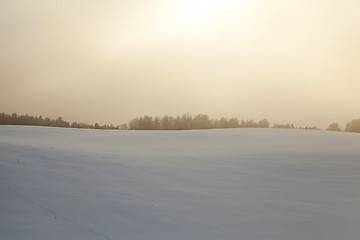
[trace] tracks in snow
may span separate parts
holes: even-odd
[[[90,227],[87,227],[62,215],[55,211],[38,202],[36,202],[32,200],[13,188],[11,185],[0,176],[0,180],[8,189],[10,191],[20,198],[34,206],[42,210],[48,214],[50,216],[57,220],[61,220],[72,225],[85,232],[87,232],[95,236],[103,239],[110,240],[110,237],[105,234],[101,232],[97,231]]]

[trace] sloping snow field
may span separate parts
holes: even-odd
[[[239,129],[183,131],[112,131],[13,126],[0,126],[0,239],[11,240],[117,239],[122,240],[329,240],[360,240],[360,134],[317,131],[272,129]]]

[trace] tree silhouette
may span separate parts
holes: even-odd
[[[70,128],[68,127],[75,128],[85,128],[92,129],[95,127],[94,126],[87,123],[82,123],[74,122],[70,124],[70,123],[64,120],[60,117],[59,117],[55,120],[48,117],[43,118],[42,116],[37,117],[27,115],[29,114],[21,115],[20,116],[15,113],[11,114],[11,115],[3,113],[0,113],[0,125],[27,125],[38,126],[59,127]],[[116,127],[112,124],[108,125],[106,124],[102,126],[98,124],[95,124],[97,129],[126,129],[128,128],[126,124],[121,125]]]
[[[338,123],[334,123],[330,124],[326,130],[331,131],[341,131],[340,127],[339,127]]]
[[[347,124],[345,130],[347,132],[355,132],[360,133],[360,119],[354,119],[352,120],[348,123]]]
[[[252,120],[242,120],[240,124],[238,119],[234,117],[228,120],[227,118],[223,117],[220,120],[216,119],[210,119],[208,115],[204,114],[199,114],[193,117],[189,114],[184,114],[180,117],[181,116],[174,117],[166,115],[161,118],[157,116],[158,117],[153,118],[148,116],[138,117],[134,119],[129,122],[128,128],[132,130],[147,130],[151,129],[158,130],[176,130],[199,129],[228,128],[267,128],[270,126],[270,122],[266,118],[256,122]]]

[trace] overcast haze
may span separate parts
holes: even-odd
[[[257,120],[266,117],[273,123],[292,123],[296,125],[326,127],[332,122],[338,121],[342,126],[351,119],[360,117],[360,0],[278,1],[253,0],[249,1],[214,0],[147,1],[79,0],[58,1],[44,0],[23,1],[13,0],[0,0],[0,112],[49,116],[53,118],[60,116],[69,121],[109,123],[119,124],[141,115],[169,115],[205,113],[214,118],[223,116]]]

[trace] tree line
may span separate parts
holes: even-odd
[[[294,124],[288,124],[290,123],[284,124],[280,124],[277,123],[273,124],[272,128],[281,128],[296,129],[312,130],[321,130],[315,126],[309,127],[305,126],[307,127],[303,127],[301,126],[295,127]]]
[[[183,114],[182,116],[172,117],[172,116],[154,117],[148,116],[138,117],[130,121],[128,127],[131,130],[179,130],[202,129],[229,128],[268,128],[270,125],[269,121],[265,119],[256,122],[252,120],[242,120],[241,122],[235,117],[228,119],[224,117],[217,119],[210,119],[208,115],[204,114],[199,114],[195,116],[188,114]]]
[[[326,130],[331,131],[340,131],[351,132],[355,132],[360,133],[360,119],[354,119],[347,123],[344,130],[342,130],[337,122],[330,124]]]
[[[165,115],[164,117],[154,117],[148,116],[138,117],[130,121],[128,127],[131,130],[178,130],[201,129],[208,129],[231,128],[285,128],[296,129],[317,130],[321,130],[315,126],[311,127],[295,127],[294,124],[274,124],[271,126],[270,122],[265,118],[257,122],[253,120],[242,120],[240,121],[235,117],[228,119],[224,117],[217,119],[211,119],[205,114],[199,114],[195,116],[192,116],[188,114],[183,114],[185,115],[174,117]]]
[[[97,129],[122,129],[123,125],[116,126],[105,124],[106,125],[101,125],[97,123],[93,124],[74,122],[71,123],[62,119],[61,116],[55,119],[51,119],[48,117],[43,118],[42,116],[31,116],[27,114],[25,115],[18,115],[15,113],[12,114],[0,113],[0,125],[19,125],[40,126],[57,127],[70,128],[74,128]]]
[[[236,117],[230,118],[210,119],[208,115],[204,114],[200,114],[193,116],[189,114],[184,114],[176,117],[170,116],[156,117],[146,116],[138,117],[130,121],[129,124],[123,124],[115,126],[112,124],[101,125],[97,123],[93,124],[78,122],[68,122],[59,117],[55,119],[51,119],[48,117],[23,115],[0,113],[0,125],[20,125],[45,126],[71,128],[102,129],[110,130],[114,129],[123,130],[179,130],[202,129],[229,128],[281,128],[296,129],[319,130],[316,126],[310,127],[295,127],[294,124],[280,124],[276,123],[271,126],[269,121],[265,118],[256,122],[253,120],[243,120],[239,121]],[[340,128],[338,123],[332,123],[326,130],[331,131],[360,132],[360,119],[352,119],[343,130]]]

